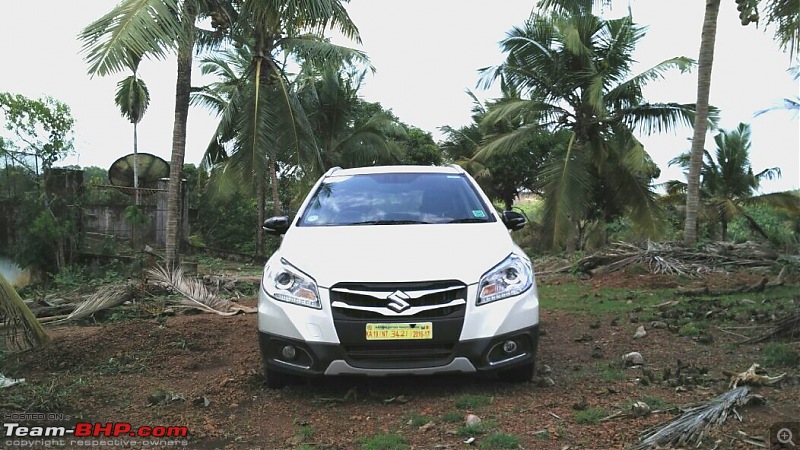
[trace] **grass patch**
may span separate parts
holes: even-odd
[[[520,438],[514,435],[505,433],[495,433],[488,436],[481,442],[480,447],[482,449],[518,449]]]
[[[800,353],[789,345],[782,343],[769,343],[764,348],[762,352],[762,357],[763,365],[767,367],[793,367],[800,364]]]
[[[534,433],[534,437],[541,440],[549,440],[551,439],[551,435],[549,431],[550,430],[545,429],[538,432]]]
[[[146,366],[140,362],[140,358],[136,355],[130,354],[124,354],[117,357],[112,357],[107,361],[97,366],[96,370],[99,374],[110,376],[122,374],[137,373],[143,372],[146,370]]]
[[[462,412],[458,411],[450,411],[446,413],[440,418],[447,423],[456,423],[464,421],[464,416]]]
[[[653,410],[663,410],[671,407],[673,405],[667,402],[663,399],[658,397],[652,397],[648,396],[642,400]]]
[[[690,322],[685,324],[679,329],[678,334],[685,337],[696,336],[700,335],[701,329],[695,322]]]
[[[299,431],[299,435],[303,440],[307,440],[313,437],[313,436],[316,432],[316,430],[310,425],[304,424],[300,426]]]
[[[484,395],[469,394],[458,397],[455,401],[455,406],[460,409],[466,409],[473,410],[480,407],[487,405],[491,403],[492,399],[491,397]]]
[[[605,381],[621,381],[627,379],[627,375],[623,369],[615,364],[611,363],[606,364],[601,364],[597,366],[597,371],[600,375],[601,379]]]
[[[70,383],[54,380],[48,384],[34,384],[23,383],[0,390],[0,402],[3,406],[4,411],[33,411],[47,413],[57,412],[62,413],[66,410],[71,409],[73,405],[71,400],[75,387],[86,382],[83,378],[78,378]]]
[[[400,435],[392,433],[384,434],[362,439],[361,448],[363,450],[406,450],[410,448],[404,437]]]
[[[431,421],[431,418],[427,416],[420,416],[417,412],[412,412],[409,416],[407,422],[410,426],[417,427],[423,426]]]
[[[605,287],[595,288],[591,285],[582,283],[577,280],[573,283],[554,285],[538,285],[540,303],[543,309],[552,310],[559,310],[582,315],[594,315],[610,313],[626,313],[638,308],[650,306],[663,302],[665,298],[670,298],[673,294],[669,289],[663,289],[648,291],[631,291],[630,289]]]
[[[457,433],[459,436],[468,437],[476,437],[485,434],[490,431],[497,427],[497,422],[493,420],[484,420],[477,424],[470,426],[465,425],[458,428]]]
[[[575,422],[579,424],[598,424],[602,418],[607,416],[606,411],[602,408],[588,408],[584,410],[578,411],[575,415]]]

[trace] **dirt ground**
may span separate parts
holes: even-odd
[[[43,350],[5,358],[5,376],[26,378],[26,385],[6,389],[27,389],[42,396],[30,405],[15,404],[8,395],[0,408],[5,412],[50,410],[67,414],[65,424],[77,422],[130,422],[134,426],[187,426],[189,433],[187,449],[231,449],[362,448],[369,437],[389,433],[402,436],[410,448],[624,449],[636,443],[641,431],[676,418],[680,413],[674,408],[705,401],[728,389],[728,377],[722,372],[741,372],[760,359],[764,344],[733,345],[743,338],[711,325],[712,342],[678,334],[673,327],[655,328],[629,314],[587,315],[541,310],[542,331],[537,362],[540,375],[530,383],[512,384],[475,376],[324,379],[275,391],[264,387],[254,314],[223,317],[207,314],[181,314],[163,319],[127,320],[95,326],[67,326],[49,329],[53,342]],[[787,370],[787,378],[779,386],[753,388],[767,400],[764,405],[739,407],[740,421],[733,417],[705,437],[700,448],[760,448],[742,441],[748,436],[768,439],[773,423],[800,420],[800,369],[770,369],[771,376]],[[675,277],[615,273],[599,279],[579,281],[596,287],[623,286],[635,289],[678,287]],[[583,423],[587,411],[598,411],[601,418],[628,411],[632,401],[650,402],[657,412],[638,419],[619,416],[593,423]],[[465,415],[477,414],[485,427],[469,445],[470,432],[463,429]],[[622,354],[637,350],[645,357],[645,367],[620,368]],[[731,286],[730,275],[708,276],[709,285]],[[517,444],[490,440],[495,432],[516,436]],[[634,340],[634,331],[644,323],[648,336]],[[568,282],[556,277],[544,277],[539,284]],[[737,282],[750,283],[758,275],[737,277]],[[792,302],[800,302],[799,292]]]

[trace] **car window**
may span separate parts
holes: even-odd
[[[427,223],[486,222],[495,220],[473,185],[464,175],[433,173],[391,173],[328,177],[314,193],[298,222],[298,226],[363,225],[391,225]]]

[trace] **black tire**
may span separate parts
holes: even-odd
[[[502,371],[498,373],[498,377],[501,381],[516,383],[527,382],[531,381],[534,374],[535,366],[534,361],[526,364]]]

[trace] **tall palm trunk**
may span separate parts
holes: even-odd
[[[168,190],[166,252],[166,261],[169,266],[178,264],[179,248],[181,205],[181,190],[182,168],[185,156],[186,130],[190,97],[193,49],[196,34],[194,27],[196,12],[192,0],[185,0],[184,5],[184,26],[188,27],[188,39],[180,44],[178,51],[175,114],[173,134],[173,144],[171,156],[170,180]]]
[[[684,242],[688,245],[694,245],[697,241],[697,220],[699,205],[699,185],[705,139],[708,123],[709,99],[717,23],[720,4],[720,0],[706,0],[706,7],[702,31],[698,63],[698,82],[695,119],[687,187],[686,217],[684,231]]]
[[[257,232],[257,239],[256,256],[264,256],[265,241],[263,225],[265,221],[265,213],[266,191],[265,179],[262,177],[258,177],[257,182],[257,219],[258,223],[256,228]]]
[[[135,205],[138,207],[140,204],[139,179],[138,174],[138,140],[137,127],[138,123],[134,120],[133,127],[133,179],[135,199]]]
[[[276,216],[281,214],[281,204],[279,196],[278,181],[275,157],[270,156],[268,164],[269,164],[270,176],[272,191],[273,211]]]

